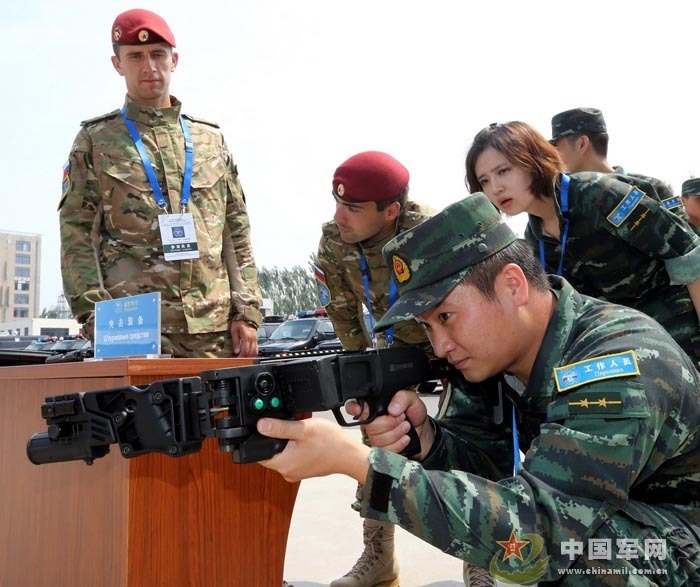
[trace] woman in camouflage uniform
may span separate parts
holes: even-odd
[[[527,211],[529,218],[525,236],[548,273],[562,275],[581,293],[639,309],[659,321],[691,357],[700,360],[700,329],[698,323],[700,308],[700,240],[689,226],[635,186],[608,174],[585,172],[565,175],[556,149],[539,133],[523,122],[510,122],[505,124],[493,124],[477,133],[466,159],[467,183],[471,192],[483,191],[498,209],[510,216]]]

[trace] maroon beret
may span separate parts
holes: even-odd
[[[112,25],[112,42],[118,45],[142,45],[163,42],[175,47],[175,39],[171,30],[163,18],[153,12],[142,9],[132,9],[119,14]]]
[[[353,202],[379,201],[396,199],[407,187],[409,179],[409,172],[401,163],[391,156],[385,153],[377,151],[367,151],[355,155],[349,158],[336,169],[333,179],[333,194],[344,201]]]

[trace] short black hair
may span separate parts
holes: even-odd
[[[583,132],[561,138],[569,139],[574,142],[579,136],[588,136],[594,151],[599,157],[607,158],[609,138],[607,132],[596,133],[584,132]]]
[[[487,300],[495,301],[495,280],[505,265],[512,263],[518,265],[522,270],[530,286],[539,291],[546,291],[550,289],[548,278],[540,263],[536,258],[530,246],[523,239],[518,239],[509,245],[493,255],[474,265],[469,267],[463,279],[461,284],[474,286]]]

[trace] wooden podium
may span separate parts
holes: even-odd
[[[189,376],[211,369],[251,364],[248,359],[122,359],[96,362],[0,368],[0,587],[143,587],[147,586],[190,587],[281,587],[288,529],[298,485],[285,482],[280,475],[255,464],[237,465],[209,438],[199,453],[179,458],[152,454],[124,460],[115,444],[109,454],[88,467],[83,461],[33,466],[25,455],[30,434],[47,430],[39,409],[45,397],[72,392],[103,389],[131,384],[142,385],[156,379]]]

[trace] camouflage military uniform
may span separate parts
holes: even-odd
[[[662,324],[689,355],[700,358],[700,328],[695,310],[685,285],[700,277],[700,241],[687,224],[663,208],[656,199],[644,196],[627,213],[620,205],[634,188],[610,175],[591,172],[571,174],[569,194],[569,228],[563,267],[564,276],[582,293],[641,310]],[[555,272],[560,262],[561,241],[543,235],[539,218],[531,216],[525,234],[538,256],[538,239],[543,241],[547,271]],[[560,217],[560,185],[556,186],[557,210]]]
[[[637,311],[578,294],[563,278],[551,277],[551,285],[558,299],[526,387],[505,373],[474,385],[455,375],[454,390],[445,415],[433,424],[437,433],[431,451],[420,464],[379,448],[370,452],[370,469],[360,505],[363,516],[394,522],[446,552],[519,583],[552,581],[564,585],[687,585],[700,580],[700,374],[657,323]],[[634,356],[639,373],[578,382],[572,376],[559,392],[555,386],[555,368],[579,363],[587,369],[590,360],[611,362],[619,352],[618,361]],[[653,583],[640,576],[563,576],[565,570],[607,569],[634,572],[635,568],[667,572],[649,577]],[[514,477],[511,405],[515,405],[521,449],[527,453],[520,472]],[[611,540],[612,558],[590,556],[588,539]],[[645,556],[645,540],[666,545],[667,557]],[[513,539],[528,542],[507,558],[506,549]],[[584,545],[581,554],[567,554],[574,542]]]
[[[689,224],[697,234],[700,234],[698,230],[690,224],[688,215],[684,207],[680,196],[674,195],[672,187],[668,184],[657,178],[640,174],[632,173],[626,173],[624,169],[620,166],[615,166],[614,169],[616,178],[627,183],[637,186],[647,195],[660,201],[665,208]]]
[[[92,319],[93,305],[97,301],[154,291],[160,291],[162,302],[162,331],[168,338],[166,346],[184,335],[226,332],[232,320],[245,320],[256,326],[260,321],[257,275],[249,237],[250,229],[244,198],[233,162],[217,125],[184,115],[189,124],[194,146],[194,163],[188,211],[194,216],[200,258],[170,262],[164,261],[157,217],[162,212],[155,201],[138,153],[117,110],[109,114],[84,122],[71,150],[60,211],[64,290],[76,318],[84,323]],[[127,117],[134,121],[151,158],[171,212],[179,212],[184,156],[184,140],[179,120],[181,105],[174,97],[170,108],[143,107],[127,98]]]
[[[324,224],[318,251],[318,264],[324,272],[330,295],[330,301],[326,309],[344,349],[356,351],[372,346],[364,327],[362,307],[364,300],[364,292],[360,267],[360,253],[363,252],[367,260],[370,274],[370,292],[373,314],[377,318],[386,312],[389,306],[389,281],[391,273],[382,256],[382,248],[391,237],[375,242],[366,242],[361,245],[344,243],[341,239],[335,221]],[[429,346],[425,332],[416,322],[410,321],[397,325],[394,330],[394,342],[400,344]],[[413,202],[408,202],[398,219],[397,234],[418,224],[430,216],[428,209]],[[384,345],[384,334],[378,336],[378,346]]]

